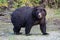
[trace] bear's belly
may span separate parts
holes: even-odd
[[[25,23],[20,26],[24,28],[26,24],[26,23]]]
[[[40,21],[35,21],[33,25],[33,26],[36,25],[40,24]],[[24,28],[26,24],[27,23],[25,23],[20,26],[23,28]]]

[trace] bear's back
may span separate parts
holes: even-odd
[[[25,6],[20,8],[19,8],[15,10],[12,14],[14,16],[26,16],[31,14],[33,10],[32,11],[33,8]]]

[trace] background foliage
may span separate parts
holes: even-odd
[[[12,8],[16,8],[24,6],[34,6],[41,5],[39,3],[42,1],[44,1],[42,2],[46,5],[44,6],[48,6],[50,8],[60,8],[60,0],[5,0],[0,0],[0,9],[4,9],[9,8],[7,9]]]

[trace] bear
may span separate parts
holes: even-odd
[[[39,6],[34,7],[25,6],[18,8],[14,11],[13,12],[11,15],[11,21],[14,27],[13,30],[15,35],[16,34],[21,34],[20,31],[23,26],[25,29],[25,33],[26,35],[30,35],[30,31],[32,27],[33,26],[39,24],[40,26],[41,31],[43,35],[47,35],[48,33],[46,31],[46,14],[47,14],[45,9]]]

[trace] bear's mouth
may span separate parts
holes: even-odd
[[[39,13],[38,16],[39,19],[43,17],[41,13]]]

